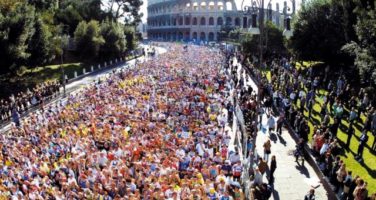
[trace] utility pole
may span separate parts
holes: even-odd
[[[260,69],[262,69],[263,57],[263,49],[264,41],[263,43],[264,37],[264,0],[260,0],[259,11],[259,25],[260,33],[259,40],[260,48],[259,46],[260,53],[259,51],[260,56],[259,65]]]

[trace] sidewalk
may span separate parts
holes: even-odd
[[[263,157],[263,144],[269,137],[272,144],[268,165],[270,166],[270,161],[271,155],[276,155],[277,168],[274,174],[275,178],[274,189],[271,199],[277,200],[281,199],[296,200],[304,199],[304,197],[311,188],[315,188],[316,199],[328,199],[327,192],[320,182],[319,178],[316,174],[314,170],[306,160],[303,167],[296,163],[293,154],[296,144],[294,140],[290,135],[286,129],[283,129],[281,137],[274,134],[269,134],[267,130],[266,132],[259,131],[256,140],[256,151],[259,156]],[[243,72],[242,74],[238,73],[238,76],[244,78],[246,87],[251,87],[256,94],[259,90],[253,80]],[[263,120],[262,127],[266,130],[268,129],[267,124],[267,118],[266,114],[263,114]],[[264,182],[268,183],[266,176],[264,176]],[[241,66],[238,64],[238,72],[240,72]]]
[[[294,140],[290,135],[286,129],[283,129],[281,136],[274,134],[275,133],[270,134],[266,132],[259,131],[256,141],[256,150],[259,156],[263,157],[263,144],[269,137],[272,143],[271,154],[276,156],[277,166],[275,173],[275,179],[273,197],[274,200],[280,199],[299,200],[304,198],[304,197],[311,188],[315,188],[316,199],[328,199],[326,190],[322,186],[318,177],[313,169],[306,160],[303,167],[295,162],[295,157],[292,155],[296,144]],[[262,127],[267,129],[268,128],[266,124],[267,118],[264,113]],[[265,176],[264,177],[264,182],[268,182]]]

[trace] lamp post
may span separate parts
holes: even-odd
[[[283,16],[284,23],[284,27],[283,36],[284,36],[288,39],[290,39],[291,38],[293,34],[293,30],[291,28],[291,20],[293,15],[294,17],[295,13],[295,0],[291,0],[292,6],[292,11],[290,12],[291,9],[290,8],[287,4],[287,1],[284,1],[284,4],[282,12],[278,11],[280,10],[275,10]]]
[[[63,89],[63,95],[65,98],[66,94],[66,82],[64,66],[63,67],[64,61],[63,59],[64,55],[64,48],[68,45],[69,41],[69,35],[65,33],[65,29],[64,28],[68,26],[62,26],[61,37],[60,35],[61,47],[61,51],[62,49],[61,56],[61,63],[60,67],[62,75],[62,79]]]
[[[251,6],[242,6],[244,15],[252,15],[251,22],[251,26],[248,30],[251,34],[255,35],[259,35],[259,66],[261,69],[263,61],[264,41],[266,38],[265,45],[267,49],[267,37],[265,29],[265,7],[264,9],[265,1],[263,0],[251,0]],[[293,11],[289,14],[290,9],[287,5],[287,1],[284,2],[284,6],[282,15],[284,15],[284,29],[283,34],[288,40],[293,34],[291,27],[291,15],[294,15],[295,11],[295,0],[291,0],[293,7]],[[271,4],[272,0],[269,0],[268,4],[268,11],[272,11]],[[272,19],[272,17],[268,15],[268,20]],[[257,15],[258,17],[258,27],[257,24]],[[273,14],[270,12],[268,12],[269,15]],[[281,12],[278,9],[277,12]]]
[[[259,35],[259,65],[260,69],[262,67],[263,59],[263,50],[264,30],[264,19],[265,15],[264,10],[264,5],[265,1],[263,0],[252,0],[251,5],[252,6],[244,6],[243,11],[245,15],[250,15],[252,16],[251,21],[251,26],[248,30],[251,34],[255,35]],[[257,15],[258,17],[258,28],[257,25]],[[272,0],[270,0],[268,4],[269,5],[271,1]]]

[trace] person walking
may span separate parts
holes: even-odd
[[[269,184],[272,185],[274,184],[274,173],[277,167],[276,158],[276,157],[274,154],[271,158],[270,171]]]
[[[349,149],[350,143],[352,136],[355,132],[355,131],[352,125],[351,124],[347,132],[348,138],[347,136],[346,148]]]
[[[349,115],[348,119],[349,123],[349,127],[353,127],[352,126],[357,119],[358,117],[357,113],[355,109],[355,107],[352,107],[350,112]]]
[[[269,114],[268,117],[267,124],[269,132],[269,134],[271,134],[273,130],[274,132],[275,128],[275,120],[273,115]]]
[[[348,171],[345,179],[343,183],[344,186],[343,191],[341,195],[341,200],[347,200],[348,196],[349,198],[350,189],[352,182],[352,171]]]
[[[353,193],[354,200],[366,200],[368,195],[367,185],[365,181],[364,183],[364,180],[359,178],[356,182],[357,185]]]
[[[258,168],[261,174],[264,175],[264,173],[268,170],[268,166],[267,162],[260,157],[259,159]]]
[[[315,200],[315,190],[314,189],[310,189],[309,193],[306,195],[305,194],[304,200]]]
[[[355,157],[358,162],[360,162],[364,159],[362,158],[363,154],[364,146],[365,146],[368,140],[368,138],[367,131],[363,131],[363,132],[360,138],[360,141],[357,154]]]
[[[278,119],[277,122],[277,132],[280,136],[282,133],[282,129],[285,119],[285,118],[284,114],[281,114]]]
[[[304,159],[305,151],[304,146],[305,144],[303,139],[300,139],[298,145],[297,143],[296,148],[294,152],[295,160],[298,164],[299,166],[299,162],[298,162],[299,158],[302,160],[302,166],[304,166]]]
[[[264,144],[263,146],[264,150],[264,159],[267,163],[269,160],[269,155],[271,152],[271,143],[269,138]]]

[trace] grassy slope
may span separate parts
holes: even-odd
[[[22,91],[26,91],[27,88],[32,88],[36,85],[50,80],[57,80],[62,77],[62,73],[60,65],[49,65],[51,66],[39,67],[32,70],[26,70],[22,75],[9,77],[9,75],[4,75],[0,77],[0,82],[1,90],[0,97],[6,97],[12,94],[15,94]],[[63,65],[66,75],[70,78],[74,78],[74,71],[77,71],[78,75],[82,74],[82,70],[84,65],[80,63],[71,63],[69,64],[65,64]],[[89,69],[87,66],[86,68],[87,72]]]

